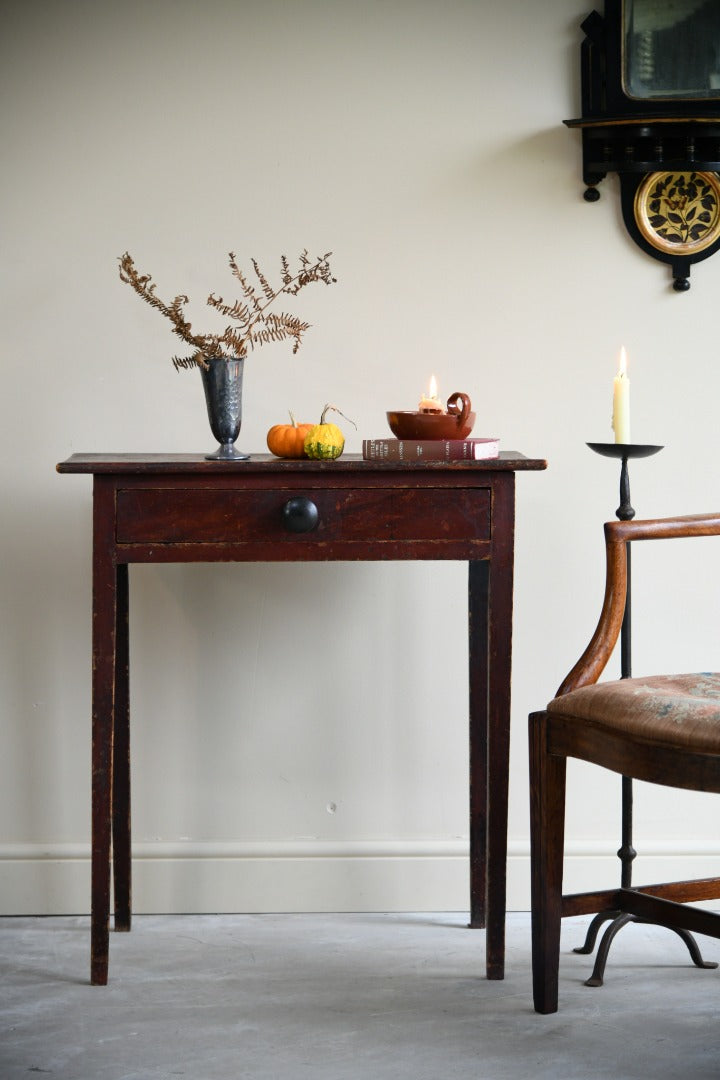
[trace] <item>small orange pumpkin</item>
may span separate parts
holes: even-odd
[[[267,434],[267,444],[270,451],[276,456],[284,458],[301,458],[307,456],[304,447],[306,437],[314,425],[310,424],[297,424],[291,411],[290,414],[291,424],[278,424],[271,427]]]

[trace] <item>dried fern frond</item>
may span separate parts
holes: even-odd
[[[302,332],[310,328],[310,324],[301,320],[296,316],[283,312],[279,313],[272,313],[267,316],[266,322],[273,327],[281,327],[293,333]]]
[[[172,357],[172,362],[176,371],[183,369],[188,370],[196,367],[202,369],[207,369],[208,365],[200,351],[188,357]]]
[[[169,305],[163,302],[155,293],[155,286],[150,275],[140,275],[137,271],[132,258],[127,251],[120,259],[119,275],[122,281],[129,284],[144,301],[167,317],[171,321],[174,333],[187,343],[195,347],[196,351],[195,355],[200,354],[202,358],[212,348],[208,336],[196,335],[192,332],[192,325],[182,316],[182,309],[189,301],[188,297],[182,294],[177,296]],[[202,366],[207,367],[203,359]]]
[[[304,333],[311,325],[290,314],[269,312],[269,308],[283,294],[294,296],[303,288],[315,281],[330,285],[336,281],[331,272],[328,253],[312,262],[306,249],[299,257],[300,269],[293,275],[286,257],[281,256],[281,285],[275,289],[255,259],[250,260],[259,283],[259,292],[238,265],[234,253],[229,252],[229,263],[232,274],[240,283],[244,299],[229,304],[211,292],[206,303],[224,317],[234,321],[220,334],[195,334],[190,323],[182,312],[190,299],[181,293],[168,304],[157,297],[151,275],[139,275],[129,252],[120,257],[120,279],[134,289],[143,300],[170,320],[173,332],[194,349],[190,356],[171,358],[176,370],[198,367],[207,369],[209,360],[222,356],[240,359],[257,346],[293,338],[293,354],[298,351]]]
[[[235,254],[231,252],[229,255],[229,264],[233,274],[241,284],[244,295],[256,312],[261,312],[261,300],[257,295],[253,286],[247,279],[237,264]]]
[[[280,341],[289,338],[294,338],[293,353],[297,352],[300,346],[302,335],[312,325],[286,313],[272,313],[266,316],[263,329],[254,333],[251,340],[253,345],[274,341]]]
[[[243,332],[238,330],[232,326],[228,326],[220,338],[225,348],[225,353],[238,358],[246,355],[248,348],[247,335]]]
[[[265,277],[257,262],[254,258],[251,260],[254,269],[257,276],[266,299],[269,303],[273,302],[277,295],[276,291],[272,287]]]
[[[237,300],[231,306],[226,304],[222,297],[216,297],[212,292],[207,299],[207,304],[215,309],[224,317],[232,318],[244,325],[249,324],[250,318],[250,311],[247,305],[241,301]]]
[[[289,268],[289,263],[286,256],[284,254],[281,258],[281,271],[283,283],[286,285],[290,284],[292,280],[292,275]]]

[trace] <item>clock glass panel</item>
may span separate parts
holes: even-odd
[[[720,3],[716,0],[623,0],[623,63],[624,91],[630,97],[638,99],[720,99]]]

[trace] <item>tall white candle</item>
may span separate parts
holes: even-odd
[[[615,432],[615,443],[630,443],[630,385],[627,373],[627,359],[626,350],[622,346],[620,356],[619,369],[613,381],[613,404],[612,427]]]

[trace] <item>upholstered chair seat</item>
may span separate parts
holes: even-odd
[[[547,707],[547,713],[559,717],[574,718],[599,730],[651,741],[654,745],[720,755],[720,673],[703,673],[651,676],[600,683],[572,691],[551,701]]]

